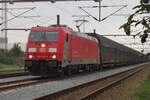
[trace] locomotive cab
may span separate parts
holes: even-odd
[[[33,75],[40,75],[44,76],[46,75],[50,75],[57,72],[56,71],[62,70],[61,69],[61,67],[63,59],[63,51],[65,39],[64,39],[66,35],[63,28],[61,27],[36,27],[32,28],[30,33],[29,36],[26,50],[25,57],[25,68]]]
[[[99,45],[97,39],[88,35],[83,33],[79,33],[74,31],[70,28],[66,26],[58,25],[57,26],[43,27],[33,27],[29,35],[27,46],[25,54],[25,67],[32,75],[45,76],[55,75],[61,72],[62,74],[66,73],[70,74],[71,71],[77,72],[80,70],[89,70],[91,66],[96,66],[92,68],[98,69],[100,63],[99,58]]]

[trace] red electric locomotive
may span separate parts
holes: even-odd
[[[45,27],[33,27],[30,32],[26,50],[25,55],[25,66],[28,71],[33,75],[38,75],[43,76],[52,75],[56,73],[63,72],[65,72],[70,73],[72,69],[78,71],[81,69],[84,70],[90,70],[90,67],[98,68],[100,63],[99,56],[99,44],[96,38],[88,35],[76,32],[75,32],[70,28],[66,26],[54,25],[53,26]]]

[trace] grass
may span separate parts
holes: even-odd
[[[22,69],[18,66],[14,65],[10,65],[2,64],[0,62],[0,73],[3,72],[9,72],[18,70]]]
[[[137,89],[134,96],[134,100],[150,100],[150,74],[149,74],[146,80],[141,84],[139,88],[137,88]]]

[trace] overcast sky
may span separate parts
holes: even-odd
[[[78,19],[71,16],[73,15],[83,15],[87,14],[78,8],[80,5],[81,7],[86,6],[98,6],[98,3],[97,3],[93,1],[87,1],[85,2],[58,2],[54,3],[48,2],[38,3],[40,2],[32,3],[16,3],[12,5],[8,5],[8,8],[14,8],[31,7],[36,7],[35,9],[23,15],[24,16],[39,16],[41,17],[29,18],[17,18],[9,22],[8,23],[8,28],[30,28],[37,25],[44,26],[48,26],[56,23],[56,16],[58,13],[61,17],[61,24],[65,24],[74,29],[75,30],[77,30],[76,26],[75,28],[76,22],[75,24],[74,20]],[[122,29],[120,30],[118,29],[122,24],[126,22],[127,18],[127,16],[112,16],[102,22],[98,22],[94,20],[94,19],[90,17],[86,18],[89,22],[85,24],[85,28],[86,32],[92,32],[94,28],[95,30],[96,28],[97,33],[102,34],[125,34]],[[117,13],[118,14],[130,14],[134,11],[131,9],[139,3],[139,0],[102,0],[102,5],[128,5],[128,6]],[[8,35],[9,43],[19,42],[24,43],[26,43],[29,31],[8,31]],[[131,38],[133,37],[108,37],[118,42],[123,43],[132,43],[135,41]],[[111,13],[119,9],[121,7],[111,7],[109,8],[102,8],[102,13],[101,17],[103,18],[110,14]],[[8,15],[8,19],[13,18],[12,13],[15,15],[17,15],[27,10],[9,10]],[[94,16],[98,18],[98,9],[94,8],[86,8],[85,10],[89,12]],[[137,39],[136,38],[135,42],[139,42],[141,40]],[[135,46],[131,46],[135,48],[140,48],[136,46]]]

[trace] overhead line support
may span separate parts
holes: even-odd
[[[99,2],[99,0],[7,0],[3,1],[0,1],[0,3],[10,3],[11,4],[25,2],[52,2],[53,3],[63,1],[92,1]]]

